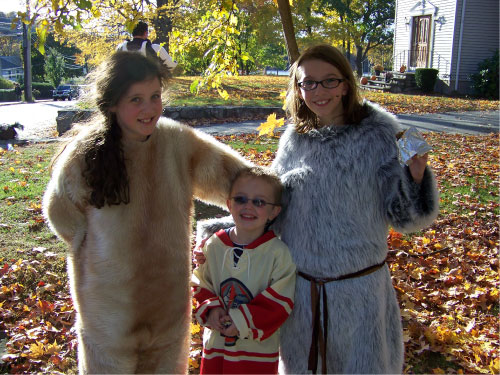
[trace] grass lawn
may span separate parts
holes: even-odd
[[[402,313],[406,353],[404,373],[499,373],[498,311],[498,246],[499,192],[498,135],[468,136],[427,133],[426,138],[433,147],[430,163],[437,176],[441,195],[441,213],[433,226],[413,235],[404,236],[392,231],[387,238],[390,251],[389,262]],[[41,198],[49,177],[49,162],[58,145],[53,143],[14,147],[14,151],[0,151],[0,330],[0,352],[6,355],[0,366],[1,373],[54,372],[71,373],[76,371],[75,350],[75,336],[71,328],[74,321],[74,312],[68,290],[64,259],[65,247],[49,230],[41,215]],[[219,140],[229,144],[250,160],[263,165],[270,165],[276,150],[278,137],[260,139],[253,135],[219,137]],[[190,358],[190,373],[198,373],[201,343],[201,328],[194,323],[191,328],[193,334]],[[197,203],[196,219],[215,215],[221,212]]]
[[[282,106],[285,91],[287,87],[288,77],[278,76],[241,76],[226,79],[222,87],[227,90],[230,96],[229,100],[225,101],[218,94],[216,90],[203,89],[196,98],[189,89],[192,82],[199,77],[174,77],[169,88],[170,106],[202,106],[206,105],[217,106],[222,105],[233,106]],[[438,95],[407,95],[375,92],[360,90],[360,96],[366,99],[382,105],[391,112],[396,114],[405,113],[429,113],[453,111],[492,110],[498,110],[500,101],[491,101],[460,97],[446,97]]]

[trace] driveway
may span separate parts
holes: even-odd
[[[492,133],[499,133],[500,111],[495,111],[454,112],[445,113],[425,114],[402,114],[396,116],[404,129],[413,126],[422,132],[431,131],[476,135]],[[248,121],[235,123],[213,124],[200,126],[199,129],[211,134],[225,135],[249,133],[257,133],[256,129],[264,120]],[[276,130],[282,131],[283,127]]]

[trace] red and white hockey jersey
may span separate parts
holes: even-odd
[[[205,328],[203,341],[204,345],[201,369],[201,374],[277,373],[279,354],[279,329],[292,311],[295,285],[296,269],[286,245],[275,236],[274,232],[269,231],[245,247],[242,251],[234,245],[226,231],[222,230],[208,240],[203,250],[207,261],[193,272],[192,283],[194,296],[198,303],[195,315],[200,324],[207,325],[207,314],[210,308],[221,307],[228,311],[239,332],[239,337],[235,339],[227,338],[217,331]]]

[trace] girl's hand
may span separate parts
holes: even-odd
[[[198,266],[205,263],[206,259],[206,258],[202,250],[206,242],[209,238],[209,237],[203,239],[199,245],[193,250],[193,261],[196,266]]]
[[[198,266],[204,264],[206,260],[206,258],[202,250],[197,248],[193,251],[193,261],[196,266]]]
[[[415,155],[411,158],[408,164],[413,180],[418,184],[422,182],[425,169],[428,159],[428,153],[427,153],[422,156],[416,155]]]
[[[210,308],[207,317],[207,325],[211,328],[216,330],[223,333],[224,327],[222,323],[227,316],[226,311],[222,308],[220,307]]]

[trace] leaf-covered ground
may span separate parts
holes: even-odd
[[[436,174],[441,194],[441,213],[432,227],[412,235],[404,235],[391,231],[388,240],[390,251],[389,263],[402,312],[406,353],[404,373],[499,373],[498,301],[499,193],[498,135],[465,136],[426,132],[427,141],[434,147],[430,163]],[[45,223],[40,222],[40,200],[48,175],[48,162],[54,149],[53,145],[16,147],[13,151],[0,150],[0,333],[0,350],[3,354],[0,373],[30,373],[34,372],[71,373],[76,371],[75,350],[74,311],[68,289],[64,258],[61,246],[50,234]],[[222,141],[229,143],[249,159],[260,164],[269,165],[274,157],[277,138],[257,140],[254,135],[220,137]],[[190,373],[198,373],[202,328],[193,323]]]

